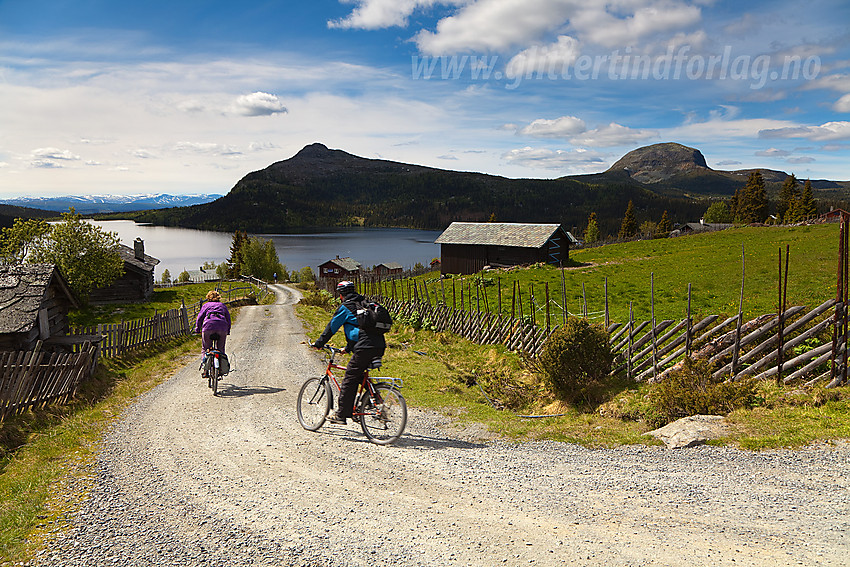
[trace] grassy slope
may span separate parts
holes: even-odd
[[[779,251],[790,245],[789,280],[787,294],[788,305],[817,305],[835,295],[838,248],[838,225],[819,225],[789,228],[743,228],[677,238],[640,241],[571,251],[571,258],[578,266],[565,269],[563,287],[559,268],[541,266],[523,270],[494,271],[482,274],[489,304],[493,310],[498,303],[496,289],[501,288],[503,313],[511,314],[513,281],[520,281],[524,314],[528,315],[531,286],[537,303],[543,306],[545,295],[544,287],[548,282],[553,324],[561,321],[560,307],[565,286],[567,308],[572,314],[582,313],[583,285],[589,312],[601,317],[605,304],[605,282],[607,277],[610,315],[613,322],[628,322],[630,302],[637,320],[649,319],[652,312],[651,280],[654,276],[655,315],[657,319],[683,319],[687,312],[688,284],[691,284],[692,312],[695,317],[717,314],[737,314],[740,299],[742,271],[742,246],[746,273],[743,308],[746,318],[775,311],[778,304],[778,273]],[[436,274],[425,277],[432,298],[446,293],[447,303],[452,306],[452,280],[440,280]],[[535,312],[538,323],[545,324],[545,310],[540,309]],[[455,301],[460,301],[460,282],[455,280]]]

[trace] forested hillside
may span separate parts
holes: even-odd
[[[697,219],[707,205],[692,199],[660,195],[632,182],[616,183],[587,183],[570,179],[511,179],[483,174],[448,171],[394,162],[361,158],[316,144],[305,148],[294,157],[245,176],[226,196],[206,205],[137,213],[134,220],[165,225],[228,231],[249,229],[258,232],[291,232],[317,227],[356,226],[424,228],[441,230],[453,221],[486,221],[492,218],[502,222],[559,222],[568,228],[584,226],[590,213],[596,211],[602,234],[615,233],[629,201],[633,201],[638,221],[649,220],[657,222],[666,209],[669,217],[685,222]]]

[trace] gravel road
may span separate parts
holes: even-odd
[[[598,451],[556,442],[512,443],[484,439],[472,430],[455,429],[447,418],[412,408],[407,432],[394,446],[380,447],[367,442],[358,427],[327,425],[314,434],[300,429],[295,416],[295,399],[302,380],[321,371],[320,358],[300,343],[305,336],[293,310],[297,292],[278,285],[278,305],[243,307],[228,343],[235,370],[223,380],[221,397],[213,397],[197,372],[197,360],[137,401],[106,435],[96,469],[86,480],[92,487],[65,529],[55,531],[33,566],[278,566],[587,565],[591,566],[850,565],[850,446],[846,442],[794,451],[747,452],[711,447],[673,451],[660,447],[631,446]]]

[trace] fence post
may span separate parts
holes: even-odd
[[[732,362],[731,361],[730,379],[734,379],[734,377],[737,373],[741,334],[741,330],[743,323],[743,308],[744,294],[745,272],[745,263],[744,244],[742,244],[742,279],[739,306],[739,310],[737,323]]]
[[[657,379],[658,366],[657,351],[656,319],[654,309],[654,271],[651,274],[651,314],[652,352],[653,374],[654,378]]]
[[[685,353],[685,358],[689,358],[690,354],[692,338],[692,325],[691,302],[691,282],[688,286],[687,319],[686,330]]]
[[[563,323],[566,324],[568,315],[567,302],[565,282],[564,268],[562,263],[561,268],[561,276],[562,290],[563,312]]]
[[[606,329],[610,327],[610,315],[609,311],[608,288],[608,279],[606,275],[604,282],[605,302],[605,325]]]

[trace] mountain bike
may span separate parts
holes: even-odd
[[[214,333],[210,336],[211,342],[211,347],[202,363],[202,371],[205,372],[208,378],[208,387],[213,390],[213,395],[217,396],[218,385],[222,370],[221,356],[224,354],[218,348],[218,341],[220,337],[218,333]],[[212,360],[207,360],[208,357]]]
[[[397,378],[379,377],[371,378],[367,369],[358,390],[354,412],[352,418],[360,423],[362,431],[371,442],[381,445],[391,444],[403,434],[407,420],[407,409],[406,402],[400,391],[402,380]],[[325,344],[323,348],[326,354],[327,364],[324,374],[320,377],[313,377],[306,380],[300,389],[297,400],[297,413],[298,421],[305,430],[316,431],[324,424],[333,404],[334,392],[339,400],[339,383],[333,370],[345,371],[346,367],[338,365],[334,360],[337,355],[344,352],[340,349]],[[376,359],[370,369],[374,370],[380,367],[380,359]]]

